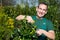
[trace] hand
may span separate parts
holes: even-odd
[[[42,30],[40,29],[38,30],[36,30],[37,36],[43,35],[42,34]]]
[[[31,16],[27,16],[27,18],[26,18],[29,23],[34,23],[34,21]]]

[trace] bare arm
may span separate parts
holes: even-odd
[[[55,34],[53,30],[48,31],[48,32],[44,30],[40,29],[39,29],[38,33],[39,35],[43,34],[49,38],[50,39],[54,40],[55,38]]]
[[[27,16],[26,19],[29,23],[34,23],[34,21],[31,16]],[[25,15],[20,15],[15,18],[18,20],[23,20],[25,17]]]
[[[25,16],[26,15],[20,15],[15,18],[18,20],[23,20]]]
[[[55,39],[55,34],[53,30],[51,30],[47,32],[44,30],[43,33],[45,35],[50,39],[54,39],[53,40]]]

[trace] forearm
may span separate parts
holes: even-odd
[[[48,32],[44,30],[43,33],[43,34],[49,38],[49,39],[53,39],[54,40],[55,38],[55,34],[50,32]]]
[[[27,22],[32,23],[34,23],[34,21],[31,16],[26,16],[26,18]],[[20,15],[15,18],[18,20],[23,20],[25,17],[25,15]]]
[[[25,15],[20,15],[15,18],[18,20],[23,20],[25,17]]]

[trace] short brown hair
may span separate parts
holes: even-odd
[[[38,8],[40,4],[43,4],[47,6],[48,9],[48,4],[45,2],[41,2],[38,4]]]

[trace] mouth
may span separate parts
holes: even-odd
[[[44,13],[39,12],[41,13],[37,14],[41,17],[44,16]]]
[[[41,12],[38,14],[43,15],[43,13]]]

